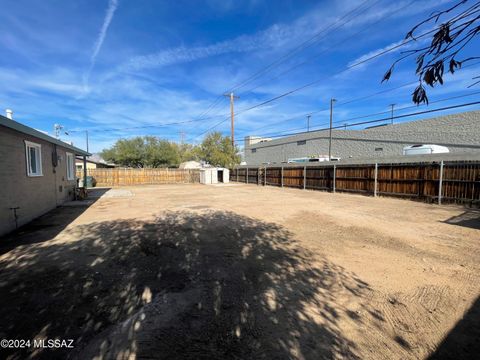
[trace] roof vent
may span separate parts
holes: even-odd
[[[13,119],[13,111],[11,109],[7,109],[5,110],[6,112],[6,117],[9,119]]]

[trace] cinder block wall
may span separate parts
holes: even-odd
[[[66,149],[57,145],[57,154],[61,156],[57,167],[53,168],[52,159],[52,154],[54,150],[54,145],[43,140],[0,126],[0,235],[7,233],[15,229],[14,212],[9,208],[20,207],[17,211],[19,227],[70,199],[74,196],[75,181],[68,181],[66,171]],[[40,144],[42,148],[42,164],[43,176],[37,177],[27,177],[25,140]]]
[[[373,158],[402,155],[403,147],[415,144],[434,144],[447,146],[452,153],[480,153],[480,111],[473,111],[464,113],[450,115],[428,119],[384,126],[365,130],[333,130],[332,151],[332,156],[339,157],[343,159],[354,158]],[[329,131],[312,131],[312,132],[252,145],[245,147],[245,160],[249,166],[269,162],[281,163],[293,158],[309,156],[328,155]],[[299,145],[298,141],[306,141],[305,145]]]

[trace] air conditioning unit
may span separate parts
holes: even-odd
[[[418,145],[414,145],[408,146],[403,148],[403,155],[417,155],[432,154],[445,153],[449,153],[449,149],[447,147],[438,145],[430,144],[416,144]]]

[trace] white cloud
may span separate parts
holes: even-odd
[[[245,35],[211,44],[196,46],[188,46],[184,45],[168,48],[151,54],[135,56],[120,66],[119,71],[133,71],[137,72],[172,65],[191,62],[211,57],[225,54],[255,52],[254,56],[261,61],[265,58],[271,58],[277,55],[281,55],[319,33],[326,28],[326,24],[334,23],[337,19],[358,6],[361,1],[340,1],[334,4],[321,5],[312,11],[290,23],[283,23],[275,24],[266,29],[250,35]],[[347,31],[375,22],[387,16],[391,19],[424,11],[439,5],[448,0],[428,0],[419,5],[412,6],[411,1],[405,0],[398,2],[359,8],[366,10],[359,16],[353,16],[345,18],[348,22],[342,26]],[[381,48],[370,52],[349,63],[351,64],[380,52],[385,49]],[[320,36],[315,40],[320,42],[315,46],[323,47],[324,36]]]
[[[83,94],[83,87],[78,84],[78,77],[76,73],[68,69],[62,68],[52,68],[47,72],[31,73],[16,69],[6,68],[0,67],[0,82],[14,84],[16,85],[9,87],[7,91],[19,93],[31,93],[39,90],[67,96],[77,97]]]
[[[394,42],[387,45],[381,48],[378,48],[370,51],[358,57],[351,61],[347,64],[347,67],[356,66],[361,66],[360,63],[370,58],[372,58],[379,55],[392,48],[397,48],[393,51],[399,50],[398,51],[402,50],[402,51],[406,49],[409,45],[410,44],[406,44],[403,46],[399,46],[404,43],[405,43],[405,40],[399,40],[401,41]]]
[[[120,70],[125,71],[140,70],[165,66],[175,64],[189,62],[226,53],[247,51],[255,48],[253,44],[247,44],[247,47],[235,46],[231,41],[226,41],[211,45],[187,48],[183,46],[165,50],[157,53],[143,56],[137,56],[131,59],[125,64],[121,66]]]
[[[335,19],[337,11],[342,9],[331,10],[324,7],[313,11],[289,24],[275,24],[263,30],[253,34],[239,36],[234,38],[207,45],[189,47],[184,45],[166,49],[152,54],[136,56],[120,66],[120,71],[136,71],[160,67],[174,64],[190,62],[214,56],[230,53],[240,53],[257,51],[256,55],[261,57],[263,53],[268,52],[271,56],[271,50],[287,50],[292,47],[297,46],[314,34],[325,28],[325,24]],[[351,1],[349,7],[353,7]]]
[[[264,50],[280,48],[291,42],[287,29],[279,25],[275,25],[267,30],[253,35],[243,35],[230,40],[223,41],[204,46],[194,46],[192,47],[180,46],[160,51],[153,54],[138,56],[132,58],[120,67],[119,71],[136,71],[166,66],[176,64],[190,62],[214,56],[230,53],[234,53],[249,52],[257,50]]]
[[[88,69],[84,75],[83,80],[84,90],[87,91],[88,89],[88,84],[90,76],[92,70],[95,65],[97,57],[101,49],[107,33],[108,29],[113,18],[115,12],[118,6],[118,0],[109,0],[109,2],[105,17],[101,28],[96,39],[90,59],[90,64]]]

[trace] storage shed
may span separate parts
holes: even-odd
[[[203,168],[201,169],[200,170],[200,183],[205,184],[214,184],[218,183],[217,168]]]
[[[229,169],[224,168],[220,168],[213,167],[209,168],[204,168],[200,169],[200,183],[205,184],[227,183],[229,182]]]
[[[217,174],[218,182],[227,183],[229,182],[229,169],[225,168],[217,168]]]

